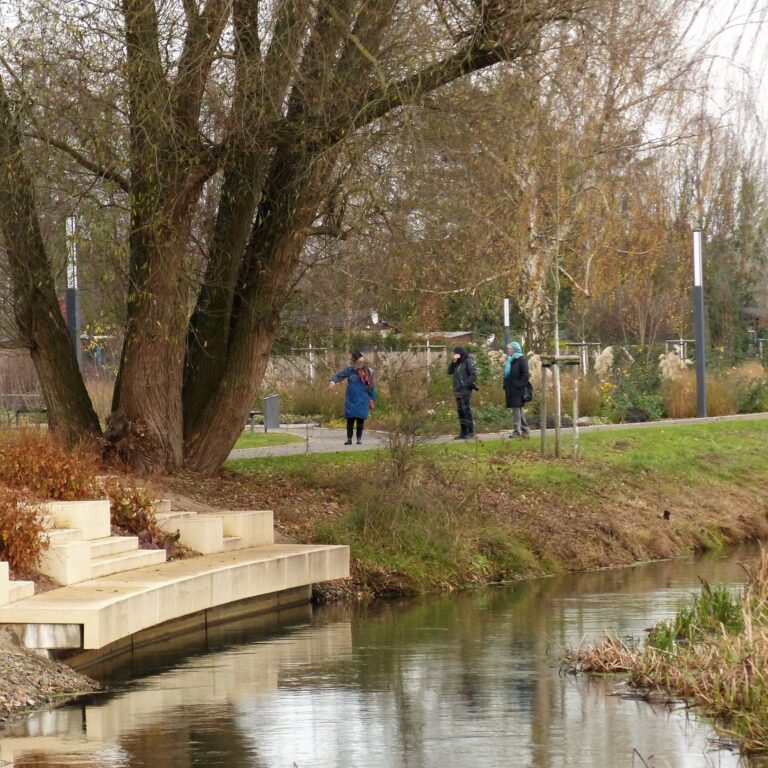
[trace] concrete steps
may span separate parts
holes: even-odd
[[[8,599],[8,603],[11,603],[34,596],[35,592],[35,586],[33,581],[19,580],[9,580]]]
[[[181,541],[204,555],[167,563],[165,550],[139,550],[137,536],[111,536],[108,500],[80,502],[50,502],[42,513],[54,527],[49,530],[50,546],[41,559],[41,571],[64,586],[35,596],[32,582],[9,582],[7,563],[0,562],[0,626],[9,625],[26,647],[42,649],[99,649],[133,635],[162,625],[205,613],[205,622],[219,620],[226,616],[239,616],[239,602],[263,597],[266,605],[279,605],[283,595],[291,594],[289,605],[310,601],[312,583],[349,576],[349,549],[344,546],[274,544],[273,512],[241,510],[197,514],[163,505],[157,514],[167,531],[179,531]]]
[[[52,526],[48,532],[50,543],[49,549],[42,554],[40,571],[64,586],[165,562],[165,550],[141,550],[137,536],[111,536],[109,500],[88,500],[90,501],[50,502],[43,505],[43,519],[48,521]]]
[[[156,518],[161,528],[168,533],[178,533],[180,543],[203,555],[274,544],[273,514],[271,510],[242,510],[222,511],[214,513],[198,513],[190,511],[170,511],[170,505],[164,505],[162,511],[156,512]]]
[[[129,571],[166,562],[166,550],[145,550],[136,548],[136,550],[91,559],[90,566],[90,579],[95,579],[100,577],[118,574]]]

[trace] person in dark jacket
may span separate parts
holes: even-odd
[[[505,395],[506,407],[511,408],[513,415],[513,431],[509,437],[515,438],[529,437],[529,431],[523,410],[524,405],[523,394],[524,388],[530,381],[528,361],[522,352],[521,345],[517,342],[513,342],[506,347],[507,355],[504,368],[503,385]]]
[[[330,380],[330,387],[334,388],[336,384],[346,379],[347,386],[345,398],[344,413],[346,419],[347,439],[344,445],[351,445],[353,435],[356,431],[356,441],[358,445],[362,443],[362,436],[364,429],[364,424],[377,397],[373,370],[368,367],[363,354],[356,350],[351,356],[351,365],[336,373]]]
[[[473,417],[470,404],[472,392],[477,389],[477,372],[471,355],[461,345],[453,348],[452,360],[448,367],[448,373],[452,376],[453,390],[456,401],[460,430],[460,434],[453,439],[471,439],[475,438],[474,431]]]

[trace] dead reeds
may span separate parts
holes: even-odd
[[[662,690],[673,696],[693,703],[715,718],[722,733],[739,739],[745,752],[768,752],[768,554],[763,550],[757,563],[748,570],[745,589],[741,595],[734,595],[723,589],[714,589],[705,584],[702,593],[671,622],[662,622],[652,629],[643,647],[609,636],[591,648],[580,648],[565,659],[569,671],[589,673],[625,673],[634,687],[645,692]]]

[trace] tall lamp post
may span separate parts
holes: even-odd
[[[504,348],[505,352],[510,343],[510,299],[506,296],[503,301],[503,314],[504,336]]]
[[[81,322],[80,315],[77,268],[77,244],[76,240],[77,230],[77,216],[69,215],[66,219],[66,233],[68,253],[67,262],[66,318],[70,341],[76,356],[78,367],[82,368],[82,353],[80,341],[80,328]]]
[[[703,276],[702,230],[693,230],[694,285],[695,340],[695,353],[697,389],[697,416],[702,418],[707,416],[707,404],[705,366],[705,342]]]

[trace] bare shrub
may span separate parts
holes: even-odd
[[[0,350],[0,393],[4,394],[21,393],[31,393],[39,391],[38,381],[31,358],[27,350]]]
[[[378,422],[387,433],[388,447],[388,467],[394,480],[399,483],[403,482],[408,475],[413,464],[417,447],[428,439],[434,431],[430,427],[430,381],[425,367],[411,361],[401,360],[392,363],[382,372],[388,393],[389,405],[387,414]]]
[[[113,535],[130,535],[137,536],[141,547],[145,549],[165,549],[170,560],[184,555],[188,551],[178,543],[179,533],[169,534],[159,526],[154,510],[154,502],[156,495],[151,488],[144,485],[110,477],[102,482],[103,490],[110,500],[111,527]]]

